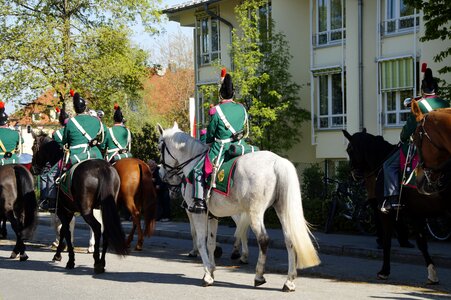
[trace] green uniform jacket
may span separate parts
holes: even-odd
[[[52,136],[55,141],[61,146],[59,147],[63,147],[64,145],[62,141],[63,136],[64,132],[64,127],[63,127],[59,129],[55,131],[54,131]]]
[[[214,160],[218,155],[223,144],[223,148],[219,159],[223,158],[224,154],[229,148],[232,142],[226,140],[232,138],[232,132],[226,126],[226,125],[221,118],[217,108],[215,112],[212,116],[207,130],[206,139],[206,143],[212,143],[208,154],[211,162],[214,163]],[[219,105],[218,105],[222,111],[225,117],[232,127],[238,132],[242,131],[247,121],[247,114],[243,105],[230,100],[222,101]]]
[[[123,125],[115,125],[108,129],[106,134],[105,145],[107,150],[106,155],[106,159],[109,161],[115,160],[114,161],[127,157],[132,157],[130,152],[131,140],[131,134],[129,130]]]
[[[5,152],[0,146],[0,165],[16,163],[18,163],[17,154],[15,153],[18,146],[21,140],[20,136],[18,132],[9,128],[0,128],[0,139],[3,144],[5,148],[6,152],[11,152],[12,154],[13,155],[9,158],[4,158]],[[22,141],[23,143],[23,138]]]
[[[418,103],[421,110],[424,114],[426,114],[431,111],[441,108],[447,108],[451,106],[448,100],[445,100],[438,97],[429,97],[427,98],[422,98]],[[416,130],[417,124],[415,116],[411,113],[408,117],[406,122],[402,129],[400,136],[401,142],[405,143],[409,141],[410,137]]]
[[[73,163],[91,158],[103,158],[98,147],[90,147],[88,143],[99,135],[98,143],[100,148],[104,142],[105,128],[103,128],[103,137],[101,129],[102,128],[100,120],[98,118],[85,114],[80,114],[70,119],[64,128],[62,143],[63,145],[68,144],[70,151],[70,161]],[[84,130],[91,138],[91,140],[79,130],[75,124],[74,118]]]

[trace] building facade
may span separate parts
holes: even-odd
[[[438,77],[437,70],[444,66],[433,63],[433,56],[443,49],[450,47],[451,41],[434,41],[423,43],[418,40],[424,35],[424,24],[421,12],[409,7],[401,0],[272,0],[260,12],[271,15],[275,23],[275,30],[283,32],[289,41],[292,60],[289,70],[299,85],[300,106],[311,112],[311,122],[303,129],[301,142],[286,153],[293,162],[302,165],[326,160],[333,163],[347,159],[346,142],[341,130],[346,129],[352,134],[364,128],[372,134],[381,135],[392,143],[398,143],[400,130],[409,112],[403,106],[403,100],[420,94],[421,73],[420,66],[425,62]],[[232,29],[238,27],[233,8],[241,1],[233,0],[196,0],[174,6],[164,11],[170,20],[179,22],[181,26],[192,27],[195,45],[195,69],[197,120],[207,122],[201,108],[206,101],[198,88],[205,84],[217,84],[219,79],[218,69],[212,66],[212,62],[219,59],[221,65],[233,70],[232,60],[229,53]],[[449,82],[451,76],[441,77]]]

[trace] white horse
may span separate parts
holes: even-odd
[[[231,188],[228,196],[213,192],[208,203],[208,210],[217,217],[225,217],[244,213],[248,216],[250,225],[257,239],[259,246],[259,254],[254,282],[255,287],[265,283],[264,272],[269,238],[264,225],[264,214],[268,207],[273,206],[279,218],[282,228],[288,253],[288,277],[283,287],[283,291],[295,291],[294,281],[297,275],[297,268],[305,268],[318,265],[320,260],[311,238],[313,237],[304,218],[299,182],[296,170],[291,162],[269,151],[261,151],[248,154],[238,159],[234,175],[234,183]],[[165,130],[158,124],[158,129],[160,133],[159,146],[162,157],[162,161],[165,172],[163,180],[172,184],[174,178],[183,174],[187,177],[194,166],[206,153],[208,146],[184,133],[179,129],[176,122],[173,127]],[[215,265],[213,251],[216,244],[216,234],[218,223],[217,219],[209,219],[207,236],[207,214],[192,214],[192,221],[194,225],[197,237],[197,243],[204,267],[203,286],[213,285]],[[186,199],[189,206],[193,199]]]

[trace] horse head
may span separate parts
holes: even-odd
[[[159,135],[158,147],[160,152],[162,166],[161,170],[162,180],[167,183],[174,186],[180,184],[183,176],[187,176],[201,156],[205,154],[208,148],[206,145],[180,130],[177,123],[174,122],[173,128],[163,129],[161,125],[157,123],[157,128]]]
[[[53,164],[57,162],[61,158],[63,153],[61,149],[55,141],[44,132],[41,130],[37,133],[33,131],[31,132],[34,139],[32,150],[33,154],[32,161],[32,165],[31,169],[32,173],[36,175],[41,173],[47,163]]]
[[[360,180],[364,178],[364,174],[367,168],[367,165],[365,157],[365,152],[360,148],[362,138],[362,134],[366,134],[366,128],[360,133],[356,133],[352,135],[345,130],[341,130],[349,143],[346,149],[349,159],[349,164],[351,168],[351,173],[353,177],[356,181]]]

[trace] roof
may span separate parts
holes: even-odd
[[[170,14],[182,11],[187,10],[198,7],[205,5],[203,4],[208,4],[218,2],[222,0],[193,0],[191,1],[187,1],[173,6],[162,11],[165,14]]]

